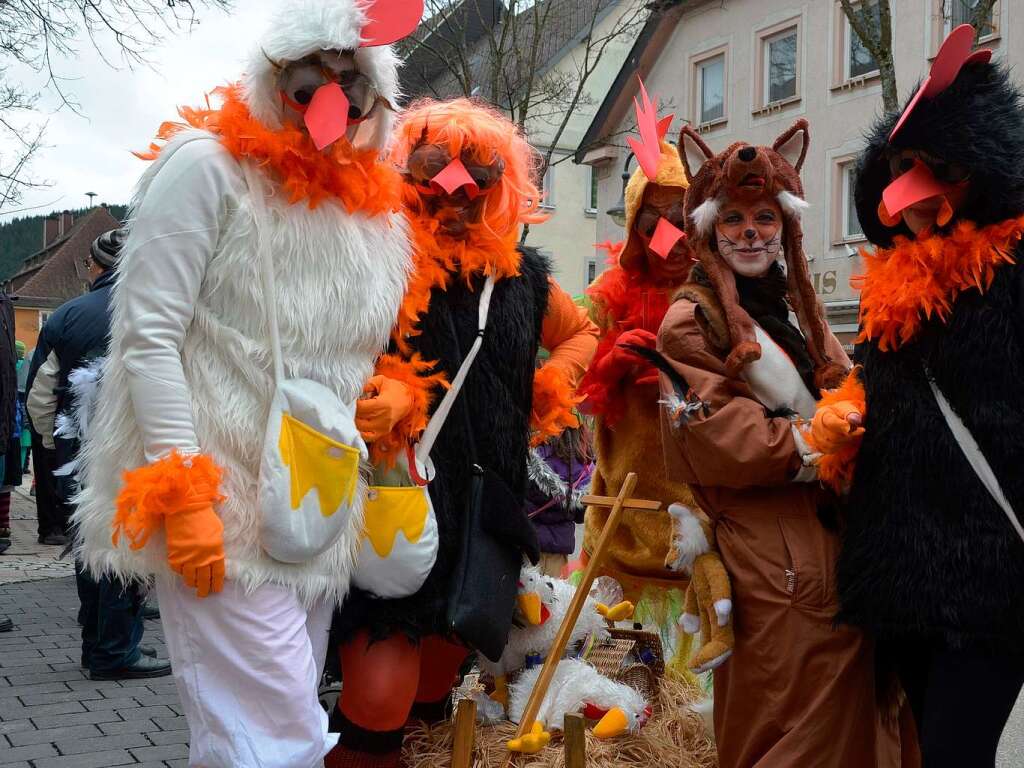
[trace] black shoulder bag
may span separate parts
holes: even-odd
[[[513,620],[519,575],[524,553],[534,564],[539,561],[539,545],[535,530],[524,509],[501,477],[492,470],[481,465],[473,435],[473,425],[466,396],[460,402],[467,438],[467,449],[471,471],[462,511],[460,548],[449,591],[447,623],[449,629],[460,641],[496,663],[504,650]],[[449,324],[459,361],[462,355],[454,322],[449,313]],[[478,328],[478,336],[483,337],[483,325]]]

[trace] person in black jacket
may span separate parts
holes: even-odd
[[[78,452],[80,435],[70,434],[64,423],[77,423],[74,414],[77,405],[70,381],[75,370],[85,370],[105,355],[110,325],[110,296],[115,280],[116,257],[124,237],[123,230],[111,230],[93,241],[90,252],[90,272],[94,279],[90,292],[65,303],[50,318],[42,330],[36,354],[44,360],[29,380],[27,404],[33,427],[41,436],[45,447],[53,452],[58,475],[56,489],[60,504],[70,512],[76,488],[73,476],[61,472],[60,468],[73,462]],[[155,652],[140,645],[144,627],[143,616],[144,599],[138,583],[124,583],[107,575],[96,579],[76,562],[76,579],[80,601],[79,622],[82,627],[82,662],[94,680],[150,678],[171,674],[170,662],[154,658]]]
[[[16,435],[20,423],[17,396],[15,331],[14,312],[10,297],[0,294],[0,368],[0,445],[8,449],[0,454],[0,472],[3,476],[0,482],[0,553],[5,552],[11,545],[10,513],[12,488],[21,483],[21,461],[15,461],[11,449],[15,440],[19,442],[18,454],[20,460],[20,439]]]
[[[865,256],[866,273],[861,281],[859,367],[841,389],[825,395],[813,422],[812,440],[825,455],[818,476],[849,492],[837,574],[841,621],[861,627],[878,641],[878,657],[892,661],[916,721],[924,766],[993,766],[999,739],[1024,682],[1024,541],[1018,517],[1024,513],[1024,336],[1022,332],[1024,271],[1024,101],[1004,66],[990,62],[991,50],[973,51],[974,30],[966,25],[953,31],[938,54],[930,76],[900,115],[890,114],[874,125],[858,164],[855,197],[859,221],[876,251]]]

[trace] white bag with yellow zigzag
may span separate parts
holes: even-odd
[[[275,298],[275,278],[265,234],[266,209],[262,182],[248,163],[242,163],[250,191],[257,234],[257,254],[267,316],[275,387],[267,425],[257,490],[257,500],[260,516],[259,534],[261,547],[272,559],[291,564],[305,563],[331,548],[350,525],[359,486],[360,461],[368,458],[368,451],[355,425],[355,403],[346,403],[333,391],[318,382],[302,378],[286,379]]]
[[[379,597],[398,598],[413,595],[420,589],[435,563],[439,544],[438,527],[426,483],[435,476],[430,453],[482,345],[495,278],[488,276],[481,291],[478,313],[478,333],[449,388],[431,418],[418,445],[401,458],[392,470],[377,467],[364,509],[364,534],[353,579],[355,585]],[[416,481],[409,469],[412,461],[414,465]]]
[[[334,392],[314,381],[306,379],[289,379],[278,383],[271,409],[266,435],[257,496],[260,509],[260,542],[265,552],[277,561],[288,563],[307,562],[330,548],[349,526],[359,484],[360,461],[367,459],[367,449],[354,423],[354,404],[343,403]]]

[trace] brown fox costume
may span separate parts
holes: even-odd
[[[732,623],[732,603],[731,582],[716,548],[714,529],[708,520],[700,516],[684,505],[676,503],[669,506],[668,511],[672,518],[673,535],[665,566],[670,570],[689,574],[691,579],[685,595],[684,611],[679,620],[681,628],[690,635],[700,631],[703,644],[690,662],[689,667],[694,673],[702,673],[718,667],[732,655],[735,640]]]

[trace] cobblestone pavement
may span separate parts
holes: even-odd
[[[14,620],[15,630],[0,634],[0,768],[112,768],[116,766],[144,766],[148,768],[186,768],[189,733],[171,677],[136,681],[98,682],[89,680],[79,665],[80,639],[76,616],[78,601],[70,562],[57,560],[58,548],[36,545],[34,503],[25,492],[16,491],[13,506],[14,546],[0,557],[0,618],[8,616]],[[1024,764],[1024,700],[1022,696],[1007,726],[996,768],[1021,768]],[[167,657],[159,621],[147,621],[145,642],[156,647],[161,657]],[[986,695],[980,680],[976,696]]]
[[[38,543],[35,499],[29,496],[30,479],[23,488],[15,490],[12,496],[12,545],[0,558],[0,585],[41,579],[62,577],[75,574],[71,558],[59,559],[62,547],[42,545]]]
[[[172,678],[105,682],[90,681],[79,665],[81,644],[77,619],[78,599],[70,560],[57,560],[61,548],[36,544],[35,506],[26,489],[15,491],[12,507],[13,546],[0,559],[0,619],[8,615],[16,625],[13,631],[0,634],[0,767],[5,768],[105,768],[124,765],[162,768],[187,766],[189,734]],[[159,621],[147,621],[144,643],[155,647],[161,657],[167,657]]]

